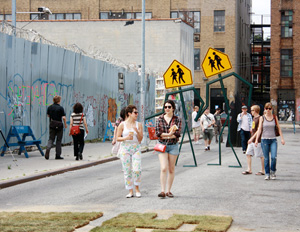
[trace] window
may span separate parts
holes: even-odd
[[[214,48],[217,50],[221,52],[225,53],[225,48]]]
[[[252,83],[254,88],[258,88],[258,85],[257,85],[259,82],[258,74],[253,74],[252,77]]]
[[[124,74],[122,73],[118,73],[118,85],[119,93],[123,93],[124,91],[124,83],[125,85],[124,80]]]
[[[281,65],[280,73],[281,77],[292,77],[293,75],[293,50],[291,49],[282,49],[281,52],[281,61],[280,65]]]
[[[225,31],[225,11],[223,10],[215,10],[214,13],[214,32],[220,32]]]
[[[12,15],[10,14],[0,14],[0,20],[12,20]]]
[[[288,11],[282,11],[281,14],[281,37],[285,38],[294,36],[293,35],[292,27],[293,21],[293,12],[290,10],[286,10]]]
[[[258,52],[254,52],[252,56],[252,66],[257,66],[255,67],[259,66],[259,55],[258,57],[259,53]]]
[[[199,48],[195,48],[194,51],[194,70],[200,70],[200,50]]]
[[[76,20],[81,19],[81,13],[54,13],[50,15],[46,14],[30,14],[30,19],[33,20],[65,20]]]
[[[171,12],[171,18],[180,18],[185,21],[191,24],[194,28],[194,33],[200,33],[200,25],[201,16],[200,11],[174,11],[176,12]]]
[[[121,12],[100,12],[100,19],[142,19],[142,13],[140,12],[127,12],[129,13]],[[150,12],[145,12],[145,19],[151,19],[152,17],[152,13]]]

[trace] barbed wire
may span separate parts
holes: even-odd
[[[47,39],[36,31],[32,29],[26,29],[15,27],[4,20],[0,24],[0,31],[4,33],[9,35],[13,35],[15,30],[16,37],[22,38],[29,41],[33,42],[46,44],[57,47],[72,51],[98,60],[104,61],[117,67],[121,69],[125,69],[126,71],[133,72],[138,72],[139,68],[138,64],[127,64],[122,61],[118,59],[113,57],[110,53],[102,51],[95,47],[90,47],[88,52],[82,49],[76,44],[72,44],[68,46],[63,46],[53,42]],[[155,77],[159,76],[159,72],[149,69],[145,69],[145,73]]]

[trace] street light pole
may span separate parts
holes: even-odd
[[[12,19],[13,31],[13,35],[16,35],[16,0],[12,0]]]
[[[144,132],[145,118],[145,0],[142,0],[142,56],[141,75],[141,121],[143,129],[143,133]],[[144,145],[145,138],[143,139],[143,143]]]

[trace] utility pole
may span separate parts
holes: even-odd
[[[12,19],[13,33],[14,37],[16,34],[16,0],[12,0]]]
[[[143,133],[144,132],[145,118],[145,0],[142,0],[142,56],[141,75],[141,121],[143,129]],[[145,144],[145,138],[143,138],[143,144]]]

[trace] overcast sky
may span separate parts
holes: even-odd
[[[271,0],[252,0],[252,14],[253,12],[252,18],[253,22],[260,23],[261,23],[261,15],[264,15],[263,22],[267,24],[271,23],[270,22],[270,10]]]

